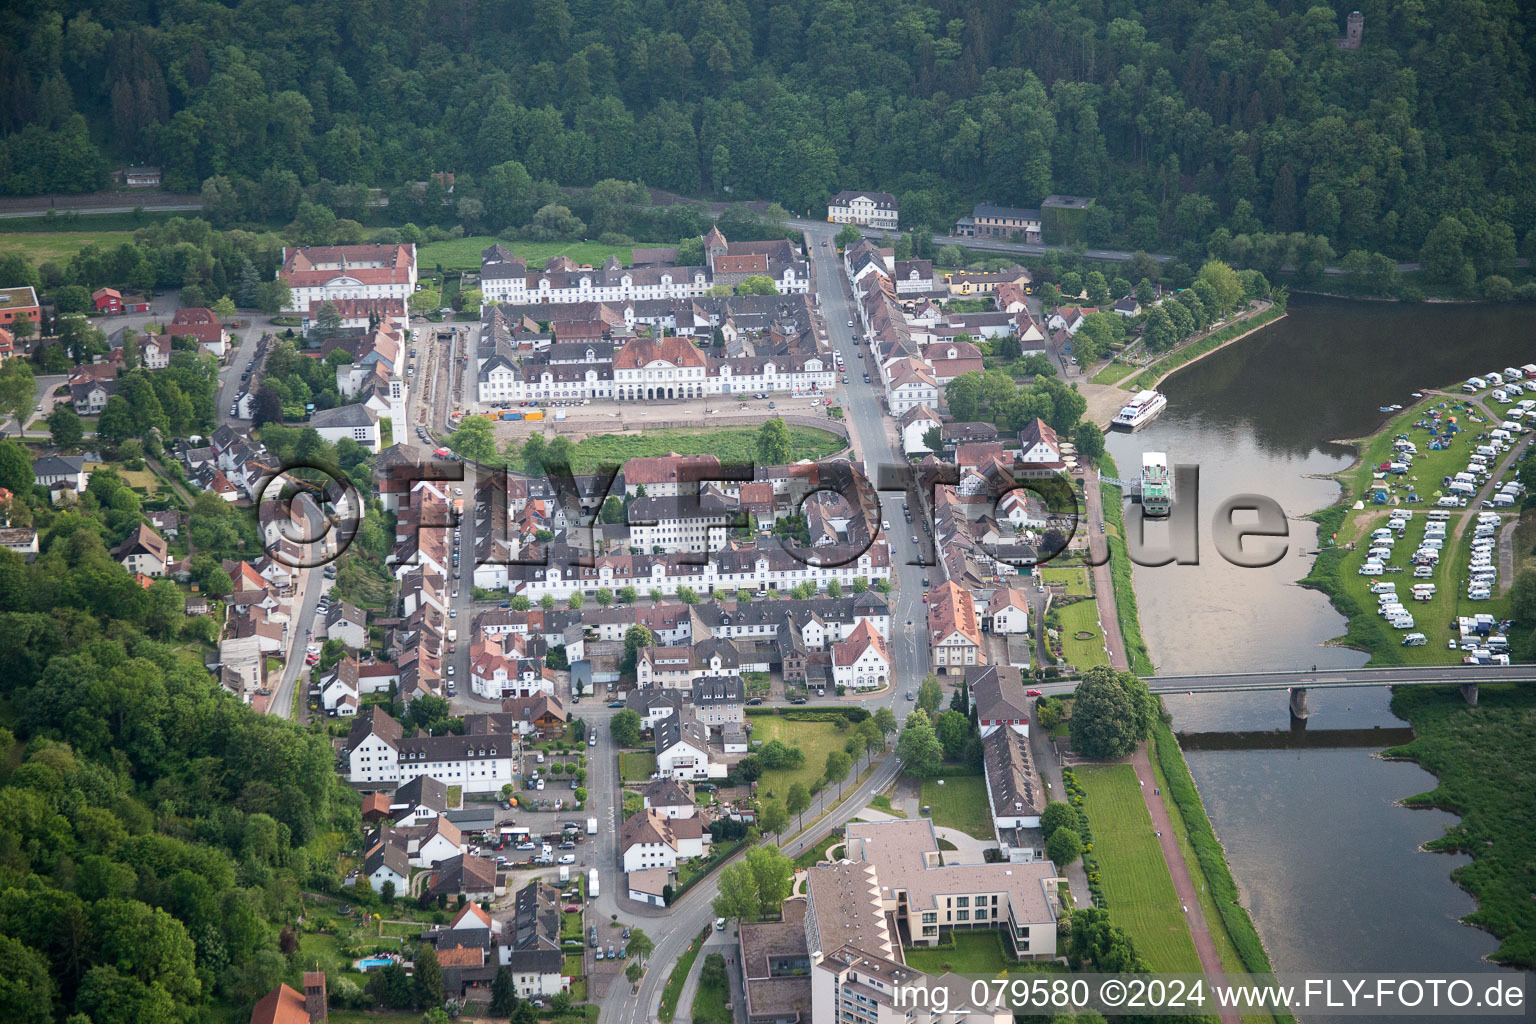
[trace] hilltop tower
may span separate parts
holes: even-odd
[[[1346,34],[1335,41],[1340,49],[1357,50],[1361,47],[1363,36],[1364,15],[1360,10],[1355,10],[1348,15],[1346,21]]]

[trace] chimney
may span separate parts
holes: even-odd
[[[323,971],[304,972],[303,979],[305,1009],[311,1023],[327,1021],[327,1008],[326,977]]]

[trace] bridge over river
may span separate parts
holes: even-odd
[[[1313,688],[1329,688],[1434,685],[1457,685],[1468,703],[1476,704],[1478,683],[1536,683],[1536,665],[1430,666],[1341,669],[1307,669],[1283,671],[1186,675],[1159,675],[1144,678],[1151,692],[1161,694],[1287,690],[1292,716],[1299,719],[1307,719],[1306,692]]]

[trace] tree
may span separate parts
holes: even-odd
[[[54,444],[66,448],[74,447],[79,444],[83,437],[83,429],[81,421],[72,408],[65,404],[59,404],[51,412],[47,420]]]
[[[936,776],[940,772],[944,750],[935,733],[928,714],[918,707],[909,714],[897,742],[896,753],[903,763],[904,770],[910,775],[920,778]]]
[[[751,275],[741,280],[736,286],[736,292],[740,295],[769,295],[776,294],[777,290],[774,284],[773,279],[765,275]]]
[[[31,365],[26,360],[13,358],[0,363],[0,414],[7,414],[15,417],[19,425],[25,426],[26,418],[33,409],[36,399],[36,381]]]
[[[1435,280],[1462,287],[1470,287],[1475,280],[1475,268],[1463,249],[1468,239],[1468,231],[1461,221],[1448,215],[1441,218],[1425,237],[1419,256],[1426,272]]]
[[[49,963],[41,953],[11,937],[0,935],[0,1019],[25,1024],[46,1024],[53,1020],[52,1009],[56,995],[55,984],[49,973]]]
[[[491,421],[481,416],[469,416],[462,420],[459,427],[448,439],[447,446],[467,461],[483,464],[493,464],[497,462],[497,452]]]
[[[857,244],[863,237],[862,233],[855,225],[847,224],[836,234],[834,244],[839,249],[845,249]]]
[[[789,462],[792,451],[791,440],[787,425],[781,416],[766,420],[759,430],[756,447],[759,465],[784,465]]]
[[[320,331],[328,334],[336,331],[341,327],[342,318],[334,302],[327,300],[321,303],[316,313],[316,326]]]
[[[1148,705],[1156,700],[1149,695],[1141,696],[1146,684],[1130,673],[1118,673],[1105,666],[1098,666],[1086,672],[1076,691],[1073,712],[1069,725],[1073,750],[1086,757],[1111,759],[1126,756],[1150,732],[1152,715],[1148,713]]]
[[[970,720],[963,712],[951,709],[940,714],[934,724],[934,730],[943,748],[945,758],[951,761],[959,761],[971,734]]]
[[[1068,803],[1061,801],[1052,801],[1047,804],[1041,814],[1040,825],[1041,830],[1047,840],[1053,835],[1056,830],[1063,827],[1078,828],[1081,824],[1077,810]]]
[[[840,750],[833,750],[828,752],[825,763],[824,772],[824,777],[829,784],[837,783],[841,793],[841,785],[849,776],[852,765],[852,759],[847,752]]]
[[[1526,563],[1515,574],[1511,590],[1511,608],[1519,622],[1529,623],[1536,619],[1536,564]]]
[[[1103,431],[1095,424],[1086,420],[1079,423],[1073,431],[1073,441],[1080,457],[1095,463],[1103,454],[1105,450],[1105,441]]]
[[[1060,869],[1078,859],[1082,852],[1082,841],[1078,833],[1071,827],[1063,826],[1056,829],[1047,841],[1046,850],[1048,858]]]
[[[753,878],[757,899],[762,912],[774,914],[791,894],[794,874],[794,865],[777,847],[759,846],[748,851],[746,861]]]
[[[761,906],[757,893],[756,883],[751,867],[745,862],[738,862],[722,869],[718,878],[718,893],[711,905],[716,917],[740,920],[753,920],[761,915]]]
[[[876,710],[871,718],[884,737],[888,738],[897,732],[898,726],[894,713],[890,707],[881,705]]]
[[[610,721],[610,733],[615,742],[622,747],[629,747],[636,746],[640,743],[642,721],[638,712],[626,708],[615,715]]]
[[[885,747],[886,741],[885,735],[873,718],[867,718],[854,729],[864,748],[866,755],[871,756]]]
[[[937,453],[942,451],[944,446],[942,436],[942,427],[932,427],[926,431],[923,437],[923,445],[931,452]]]
[[[791,785],[785,798],[785,810],[790,814],[797,815],[797,820],[810,805],[811,801],[809,790],[803,783],[797,782]]]
[[[636,984],[645,971],[639,962],[632,961],[625,969],[625,975],[632,985]]]
[[[922,680],[916,694],[916,707],[924,712],[930,717],[936,713],[942,700],[942,692],[941,685],[937,677],[933,675],[927,675]]]
[[[636,927],[632,929],[630,938],[627,943],[630,953],[637,959],[643,962],[648,959],[654,950],[654,941],[640,928]]]
[[[781,836],[783,829],[788,825],[789,815],[783,804],[777,801],[767,801],[763,808],[759,821],[764,832],[774,834],[776,838]]]

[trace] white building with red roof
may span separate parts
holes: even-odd
[[[404,304],[406,314],[417,282],[416,248],[413,244],[364,244],[340,246],[286,247],[277,276],[289,286],[292,295],[286,311],[307,315],[315,302],[369,299],[398,299]]]
[[[885,640],[867,621],[861,621],[846,639],[833,645],[832,652],[833,681],[837,685],[855,689],[874,689],[887,685],[893,677],[893,662]]]

